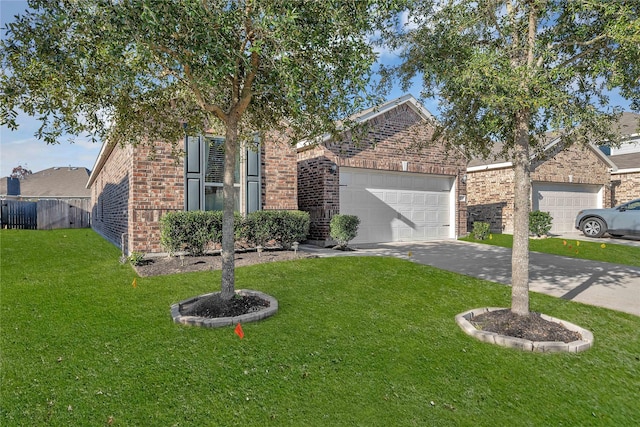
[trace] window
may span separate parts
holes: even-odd
[[[224,139],[207,137],[187,137],[185,145],[186,152],[185,171],[185,210],[223,210]],[[259,141],[257,137],[253,143],[242,143],[236,159],[236,163],[234,180],[235,184],[235,209],[240,212],[247,213],[260,209],[260,168]]]
[[[205,169],[204,192],[204,210],[223,210],[223,184],[224,162],[224,140],[219,138],[205,138],[205,156],[204,165]],[[234,180],[235,194],[235,210],[240,212],[240,175],[241,167],[239,153],[236,157]]]

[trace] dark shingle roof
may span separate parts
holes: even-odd
[[[635,153],[623,154],[610,156],[609,159],[615,164],[618,169],[631,169],[640,168],[640,151]]]
[[[81,167],[54,167],[37,172],[30,175],[20,181],[20,196],[25,197],[91,197],[91,190],[86,188],[89,175],[89,171],[85,168]]]

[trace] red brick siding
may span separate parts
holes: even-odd
[[[418,148],[416,143],[423,145],[430,138],[432,130],[410,106],[403,104],[369,121],[366,137],[354,142],[347,133],[344,139],[321,146],[301,151],[298,155],[298,183],[299,189],[298,204],[300,209],[309,212],[311,217],[310,240],[324,241],[329,239],[329,223],[332,216],[339,211],[339,179],[340,167],[348,167],[392,171],[402,171],[402,161],[408,161],[407,172],[453,176],[458,178],[464,173],[466,162],[462,156],[452,153],[448,155],[442,145],[431,145]],[[466,201],[458,202],[456,234],[466,234]],[[466,186],[457,178],[457,197],[466,196]],[[330,168],[334,162],[338,167],[334,174]]]
[[[152,153],[150,147],[142,146],[136,148],[133,163],[131,185],[131,198],[130,202],[131,216],[129,223],[130,246],[132,251],[151,253],[164,252],[160,242],[160,219],[166,212],[184,210],[184,161],[180,158],[176,158],[172,153],[171,144],[163,144],[157,143]]]
[[[113,149],[92,186],[91,193],[93,209],[92,222],[92,228],[106,239],[119,247],[123,245],[122,239],[124,235],[124,249],[127,253],[131,250],[128,244],[127,231],[128,233],[131,167],[134,149],[130,146],[122,147],[117,144]]]
[[[297,179],[297,157],[296,150],[285,136],[272,133],[267,136],[263,142],[262,147],[262,208],[265,210],[294,210],[298,209],[297,197],[298,192]]]

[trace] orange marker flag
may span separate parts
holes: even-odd
[[[137,286],[137,282],[136,278],[134,278],[132,284],[133,288],[136,288]]]
[[[244,337],[244,333],[240,323],[238,323],[235,328],[234,332],[238,335],[240,339],[243,339]]]

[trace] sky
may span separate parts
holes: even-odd
[[[19,126],[18,130],[13,131],[4,126],[0,126],[0,177],[5,177],[10,175],[14,167],[21,166],[34,172],[53,167],[62,167],[71,166],[92,169],[101,147],[100,143],[92,143],[87,139],[79,137],[74,138],[74,144],[65,141],[55,145],[48,145],[43,141],[37,139],[34,135],[39,126],[39,122],[26,114],[20,113],[17,120]],[[0,28],[4,27],[6,23],[13,21],[15,15],[24,11],[27,6],[26,0],[0,0]],[[380,61],[388,64],[392,64],[398,61],[398,57],[392,52],[380,52]],[[438,113],[437,100],[423,100],[423,106],[437,117]],[[618,105],[628,110],[630,102],[612,93],[611,100],[612,105]],[[397,84],[386,97],[390,100],[397,98],[405,94]],[[417,81],[407,92],[420,99],[420,85]],[[3,30],[2,38],[6,37]]]

